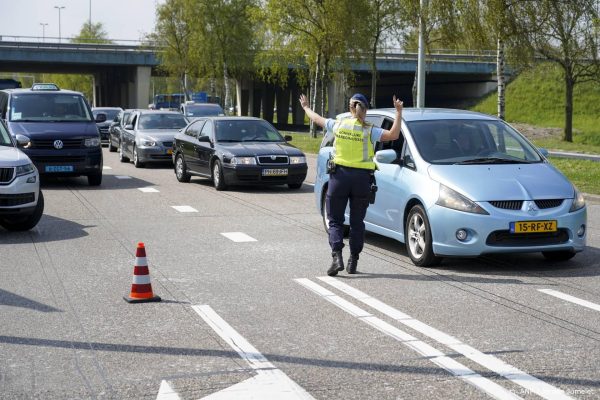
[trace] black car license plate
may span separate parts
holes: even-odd
[[[73,172],[74,170],[73,166],[69,165],[46,165],[44,171],[47,172]]]
[[[262,172],[262,176],[287,176],[288,174],[288,169],[263,169]]]

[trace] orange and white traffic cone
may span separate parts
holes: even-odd
[[[160,297],[154,295],[152,290],[149,271],[146,256],[144,243],[139,242],[137,246],[135,264],[134,269],[133,280],[129,297],[124,296],[125,300],[130,303],[153,302],[161,301]]]

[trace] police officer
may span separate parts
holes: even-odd
[[[403,102],[393,96],[393,103],[397,115],[389,131],[376,127],[365,121],[368,104],[366,97],[359,93],[352,96],[349,103],[350,117],[338,120],[324,118],[310,109],[308,99],[303,93],[300,97],[300,103],[309,119],[319,126],[326,128],[328,134],[335,134],[333,162],[336,168],[331,171],[326,200],[326,208],[329,225],[329,242],[332,252],[332,265],[326,273],[330,276],[335,276],[340,271],[344,270],[344,262],[342,258],[344,213],[349,200],[350,204],[350,255],[347,266],[347,273],[352,274],[356,273],[358,259],[363,247],[365,230],[364,219],[369,202],[374,173],[376,166],[373,160],[375,143],[381,141],[392,141],[399,138],[402,116]]]

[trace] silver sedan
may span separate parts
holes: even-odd
[[[174,111],[142,110],[135,110],[129,121],[122,131],[121,136],[121,144],[119,152],[121,162],[127,162],[131,159],[137,168],[143,167],[146,163],[155,162],[172,162],[172,151],[174,135],[181,129],[185,127],[188,122],[182,114]]]

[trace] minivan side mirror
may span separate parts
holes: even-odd
[[[96,115],[95,122],[97,123],[101,123],[106,121],[107,119],[107,115],[104,113],[99,113]]]
[[[210,142],[210,137],[205,135],[203,136],[199,136],[198,139],[199,142]]]
[[[128,124],[123,127],[127,130],[132,130],[134,129],[132,124]]]
[[[27,147],[30,143],[30,138],[26,136],[21,134],[17,134],[15,137],[16,140],[19,147]]]
[[[539,152],[545,157],[548,157],[549,155],[549,153],[547,149],[543,148],[538,148]]]
[[[385,150],[381,150],[375,153],[375,158],[377,162],[384,164],[392,164],[397,158],[397,154],[395,150],[391,149],[387,149]]]

